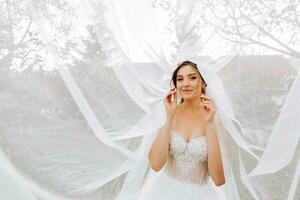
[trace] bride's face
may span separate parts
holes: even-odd
[[[186,65],[179,69],[176,79],[177,85],[177,89],[180,95],[183,99],[190,99],[195,98],[200,96],[201,92],[201,88],[202,88],[204,84],[201,78],[200,77],[199,72],[193,67],[189,65]]]

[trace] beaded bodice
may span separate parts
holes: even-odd
[[[202,184],[206,183],[209,175],[207,163],[207,151],[206,136],[200,136],[192,138],[187,142],[182,134],[175,130],[175,119],[173,122],[170,136],[169,155],[167,163],[167,173],[175,178],[189,182]]]

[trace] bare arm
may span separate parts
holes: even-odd
[[[208,168],[215,185],[219,186],[224,184],[225,183],[225,179],[224,174],[222,161],[220,149],[216,131],[216,129],[213,123],[211,122],[207,124],[207,134],[206,134],[208,149]]]
[[[215,114],[217,110],[213,100],[212,98],[203,94],[201,94],[201,101],[200,105],[204,107],[204,118],[207,125],[206,142],[207,142],[208,154],[208,169],[211,176],[215,184],[215,185],[219,186],[224,184],[225,183],[225,179],[224,175],[223,166],[220,149],[218,140],[217,135],[216,128],[213,123]]]
[[[167,116],[166,122],[165,122],[164,126],[160,128],[159,132],[152,145],[148,155],[148,159],[150,163],[151,168],[156,171],[159,171],[164,165],[167,159],[169,151],[169,142],[170,131],[172,123],[172,121],[175,115],[177,106],[177,96],[175,95],[176,89],[177,88],[172,88],[174,89],[170,89],[170,90],[165,98],[164,102],[166,110]]]
[[[161,127],[159,132],[156,138],[153,143],[149,152],[148,157],[150,164],[151,168],[156,171],[159,171],[164,165],[167,159],[167,158],[169,151],[169,140],[171,125],[173,117],[172,115],[171,117],[167,117],[166,123],[165,123],[163,127]]]

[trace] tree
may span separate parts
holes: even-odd
[[[297,58],[300,58],[300,11],[300,1],[298,0],[265,1],[250,0],[242,0],[237,2],[233,1],[222,0],[222,1],[213,2],[209,1],[203,3],[207,9],[203,15],[203,19],[209,24],[215,28],[219,36],[228,41],[246,46],[252,46],[254,47],[258,45],[267,49]]]

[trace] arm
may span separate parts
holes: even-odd
[[[173,117],[167,117],[166,123],[165,123],[163,127],[161,127],[159,132],[156,138],[153,143],[149,152],[148,157],[150,164],[151,168],[156,171],[159,171],[164,165],[167,159],[167,158],[169,151],[169,138],[171,126],[172,121]]]
[[[222,161],[220,149],[216,131],[216,129],[213,123],[211,122],[210,121],[207,125],[207,134],[206,134],[208,149],[208,168],[212,178],[216,186],[219,186],[224,184],[225,183],[225,179],[224,174]]]

